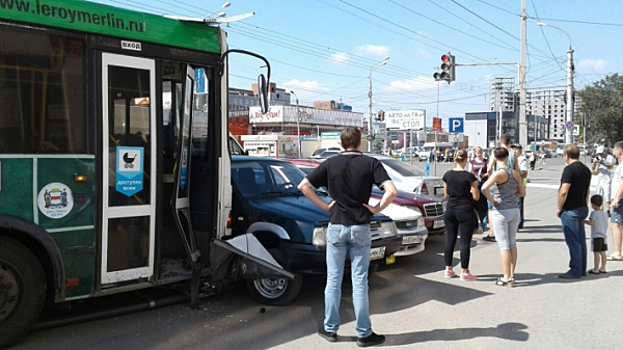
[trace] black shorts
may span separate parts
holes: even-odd
[[[607,245],[604,239],[605,238],[596,238],[592,240],[592,251],[595,252],[607,251],[608,249]]]

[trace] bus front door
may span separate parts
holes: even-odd
[[[181,124],[178,138],[179,142],[178,153],[179,157],[174,170],[175,182],[173,203],[174,219],[182,240],[183,244],[191,263],[196,281],[201,268],[198,263],[201,254],[197,247],[191,222],[189,197],[192,138],[193,108],[195,93],[195,71],[188,65],[182,88],[180,119]]]
[[[104,287],[108,284],[139,279],[151,279],[154,273],[156,197],[156,143],[155,82],[155,60],[107,53],[101,53],[102,67],[101,74],[103,119],[103,187],[101,265],[101,283]]]

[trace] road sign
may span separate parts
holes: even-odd
[[[433,117],[433,131],[441,132],[442,130],[442,120],[441,118]]]
[[[386,111],[385,114],[386,125],[386,129],[413,130],[422,130],[424,127],[425,110],[402,110],[400,111]]]
[[[574,123],[571,121],[567,121],[565,124],[565,128],[570,131],[574,129]]]
[[[455,142],[463,142],[464,140],[464,135],[462,134],[456,134],[452,135],[452,141]]]
[[[449,132],[452,133],[463,133],[464,131],[464,118],[449,118]]]
[[[573,133],[571,133],[575,136],[579,136],[580,134],[580,130],[579,125],[574,125],[573,129]]]

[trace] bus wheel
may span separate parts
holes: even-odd
[[[32,252],[27,248],[13,239],[0,236],[0,348],[4,348],[16,342],[27,333],[38,318],[44,306],[46,295],[46,278],[41,264]]]
[[[269,278],[260,278],[247,280],[247,286],[249,291],[254,298],[260,302],[267,305],[273,305],[278,306],[287,304],[294,300],[301,290],[302,282],[302,274],[295,274],[294,281],[286,278],[273,279]]]

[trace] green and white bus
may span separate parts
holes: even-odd
[[[255,258],[231,247],[226,227],[231,203],[230,163],[227,122],[227,53],[226,36],[225,32],[216,27],[77,0],[0,0],[0,348],[16,341],[31,328],[45,305],[193,280],[192,294],[196,297],[200,278],[220,281],[283,271],[258,261],[255,271],[248,266]],[[266,80],[260,75],[260,96],[265,96]],[[230,250],[240,254],[224,258]]]

